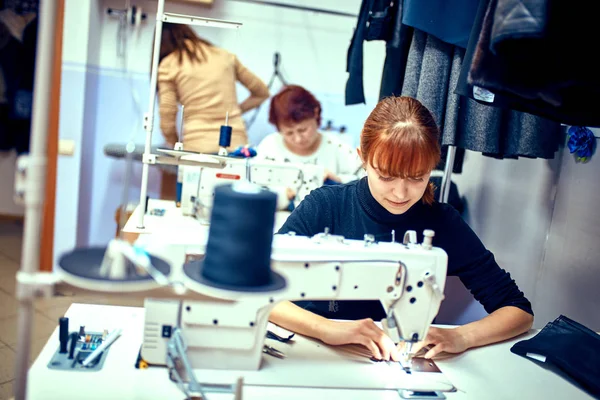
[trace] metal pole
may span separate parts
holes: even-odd
[[[34,294],[28,285],[23,283],[23,279],[28,275],[36,274],[39,270],[40,231],[42,226],[43,208],[45,197],[47,152],[47,134],[49,115],[54,49],[55,24],[57,11],[56,1],[50,0],[41,0],[39,13],[35,69],[30,149],[28,160],[25,199],[25,224],[22,249],[21,267],[17,279],[17,297],[19,301],[19,309],[17,333],[18,340],[16,352],[15,381],[14,391],[16,400],[22,400],[26,399],[27,377],[29,362],[31,333],[32,327]]]
[[[342,12],[330,9],[324,9],[311,7],[301,6],[278,2],[262,0],[232,0],[235,1],[249,3],[253,4],[271,6],[291,9],[301,11],[305,11],[318,13],[330,15],[341,16],[345,17],[358,18],[357,14]]]
[[[447,203],[448,201],[451,184],[451,176],[453,168],[455,158],[456,146],[449,145],[447,150],[447,154],[445,166],[441,184],[439,202],[442,203]]]
[[[151,153],[151,147],[156,96],[157,80],[157,73],[159,62],[161,38],[162,34],[162,19],[164,11],[164,0],[158,0],[156,16],[156,22],[151,75],[150,84],[150,93],[149,98],[148,111],[144,118],[144,128],[146,132],[145,150],[144,150],[142,171],[140,199],[139,206],[141,211],[138,215],[137,228],[144,229],[144,224],[145,208],[148,185],[149,166],[147,158]]]

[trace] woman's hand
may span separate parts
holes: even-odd
[[[412,353],[415,354],[424,347],[430,345],[434,346],[429,350],[428,350],[424,357],[429,359],[442,352],[453,353],[459,353],[463,352],[469,348],[465,335],[462,334],[460,328],[446,329],[444,328],[430,327],[429,331],[425,340],[415,344],[411,350]],[[403,344],[398,345],[400,353],[402,352]]]
[[[331,345],[358,344],[362,345],[371,351],[374,358],[381,360],[388,360],[399,361],[400,353],[391,339],[374,323],[372,319],[361,319],[363,320],[339,322],[328,320],[322,322],[319,327],[319,333],[318,338],[324,342]]]
[[[292,200],[296,197],[296,192],[294,190],[290,188],[286,188],[286,193],[287,199],[291,201]]]

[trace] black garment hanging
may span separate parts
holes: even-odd
[[[551,159],[564,141],[564,132],[559,123],[527,113],[516,111],[505,102],[501,96],[468,84],[467,77],[473,55],[482,27],[484,17],[490,0],[481,0],[469,42],[455,87],[457,105],[461,112],[461,118],[457,121],[462,126],[453,133],[444,131],[443,143],[456,145],[458,147],[480,152],[487,156],[501,159],[522,157]]]
[[[37,17],[27,25],[23,33],[23,39],[22,43],[13,37],[0,51],[0,63],[4,76],[6,92],[8,103],[0,113],[0,151],[15,149],[18,154],[29,152],[31,116],[33,97],[35,62],[37,35]]]
[[[382,75],[382,80],[380,90],[380,100],[386,97],[393,96],[400,96],[402,91],[402,84],[403,84],[407,58],[412,38],[413,30],[410,26],[402,24],[403,12],[403,6],[402,1],[397,1],[395,7],[397,7],[394,13],[394,17],[391,28],[391,34],[386,44],[386,55]]]
[[[466,48],[479,2],[478,0],[403,0],[403,7],[402,24],[413,27],[434,36],[447,43]]]
[[[388,41],[392,37],[395,18],[396,13],[400,2],[391,0],[362,0],[358,21],[347,54],[347,67],[346,71],[349,75],[346,86],[345,95],[345,101],[346,105],[365,103],[363,79],[363,41],[382,40]]]
[[[600,8],[597,2],[579,1],[569,2],[545,0],[488,0],[485,14],[477,17],[482,19],[468,75],[468,85],[482,93],[493,105],[527,112],[570,125],[600,127],[600,117],[597,103],[600,96],[600,75],[597,70],[597,65],[592,60],[592,53],[599,45],[596,21]]]

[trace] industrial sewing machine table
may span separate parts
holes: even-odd
[[[46,368],[59,342],[57,328],[29,371],[28,400],[65,400],[126,399],[131,400],[182,399],[183,395],[170,379],[166,368],[135,369],[135,364],[142,341],[144,321],[144,308],[73,304],[65,314],[74,326],[86,325],[86,329],[100,331],[107,329],[123,328],[122,336],[114,343],[101,371],[88,373],[59,371]],[[591,397],[566,380],[524,358],[513,354],[508,350],[517,341],[533,336],[536,332],[532,331],[525,335],[506,342],[471,350],[447,359],[436,361],[446,379],[456,387],[457,391],[443,393],[448,400],[514,399],[591,399]],[[249,400],[311,399],[376,400],[400,400],[398,391],[381,389],[371,390],[332,389],[300,387],[263,386],[245,384],[243,388],[243,398]],[[234,399],[232,393],[211,393],[207,396],[212,400]],[[335,371],[330,371],[330,378],[350,381],[357,376],[341,376]],[[377,364],[365,362],[363,369],[377,368]],[[306,339],[297,335],[293,338],[299,342]],[[302,373],[310,373],[310,368],[302,368]],[[314,360],[315,365],[323,360]]]

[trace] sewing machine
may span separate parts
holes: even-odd
[[[199,301],[168,299],[146,299],[144,339],[141,352],[142,358],[149,363],[163,365],[168,362],[167,353],[172,333],[178,327],[187,345],[187,356],[193,368],[216,369],[255,370],[260,368],[269,314],[276,303],[286,300],[380,300],[388,317],[382,321],[384,330],[396,342],[413,343],[424,339],[442,301],[447,267],[447,256],[444,250],[431,246],[434,231],[424,231],[424,243],[417,244],[415,231],[408,231],[403,242],[375,242],[371,235],[366,235],[363,241],[351,240],[324,232],[310,238],[291,234],[274,236],[271,259],[273,271],[281,275],[287,283],[282,289],[269,292],[245,292],[224,290],[199,283],[190,264],[180,268],[187,261],[200,257],[204,252],[204,244],[198,244],[197,238],[182,237],[174,238],[170,235],[156,235],[140,238],[138,245],[150,250],[152,254],[168,261],[173,266],[170,281],[182,283],[188,290],[207,296],[205,300]],[[410,357],[404,367],[410,368]]]
[[[286,188],[293,189],[297,196],[293,200],[295,207],[309,192],[323,185],[324,167],[311,164],[305,164],[285,163],[253,158],[239,158],[216,156],[202,155],[203,166],[194,166],[190,165],[180,166],[183,170],[181,205],[183,215],[190,215],[202,220],[208,220],[216,186],[226,184],[230,184],[241,179],[247,179],[251,182],[270,189],[282,196]],[[286,198],[279,201],[281,208],[288,203]],[[194,160],[194,155],[183,156],[183,160]],[[212,157],[215,161],[215,165],[211,165],[205,162]]]

